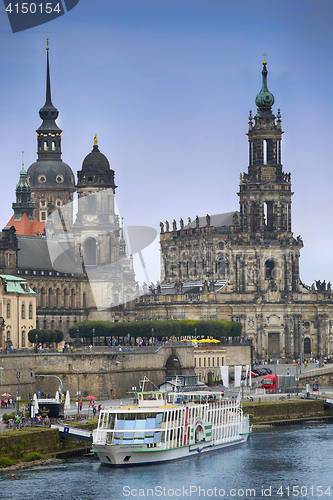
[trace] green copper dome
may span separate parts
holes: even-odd
[[[262,108],[271,108],[271,107],[274,103],[274,97],[272,93],[268,90],[267,83],[267,76],[268,70],[267,72],[266,65],[267,63],[264,59],[263,63],[262,78],[262,87],[260,91],[257,95],[255,101],[255,103],[259,109]]]

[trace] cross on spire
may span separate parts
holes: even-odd
[[[265,52],[263,53],[264,59],[263,64],[266,65],[267,64],[266,57],[267,54]]]

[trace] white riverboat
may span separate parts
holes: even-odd
[[[251,430],[248,416],[244,414],[239,400],[223,400],[213,393],[201,392],[168,393],[159,391],[155,392],[137,392],[137,404],[115,408],[101,410],[97,429],[93,433],[93,447],[91,451],[97,454],[102,464],[113,467],[135,466],[169,462],[209,453],[245,443]]]

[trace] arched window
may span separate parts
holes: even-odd
[[[52,141],[52,150],[55,151],[56,149],[56,142],[54,141]]]
[[[32,304],[29,304],[29,319],[33,319],[33,308]]]
[[[304,340],[304,354],[311,354],[311,339],[307,337]]]
[[[47,151],[48,149],[48,142],[46,141],[44,141],[44,150]]]
[[[265,263],[265,280],[271,280],[275,279],[275,266],[274,261],[270,260],[267,260]]]
[[[95,239],[90,237],[85,241],[84,246],[84,261],[85,265],[96,266],[97,264],[97,246],[96,241]]]
[[[69,295],[67,289],[64,289],[63,296],[63,298],[64,308],[68,308],[69,306],[68,299]]]
[[[10,318],[11,313],[10,302],[8,302],[7,305],[7,318]]]
[[[51,308],[53,307],[53,292],[52,288],[49,288],[48,293],[48,307]]]
[[[25,331],[22,331],[22,347],[25,347]]]
[[[75,309],[76,305],[75,304],[75,291],[73,288],[71,291],[71,308],[74,309]]]
[[[60,291],[57,287],[55,294],[55,307],[58,308],[60,307],[59,300],[60,295]]]
[[[12,340],[10,338],[11,334],[10,336],[10,332],[8,329],[7,334],[7,341],[8,341]]]
[[[25,306],[24,302],[21,306],[21,315],[22,319],[25,319]]]
[[[44,308],[46,307],[46,292],[44,288],[42,288],[41,291],[41,307]]]
[[[222,256],[218,261],[218,273],[220,277],[224,277],[225,275],[226,266],[225,264],[225,260]]]

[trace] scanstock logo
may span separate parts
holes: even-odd
[[[73,9],[79,2],[79,0],[55,0],[47,1],[43,0],[29,1],[20,1],[16,0],[12,1],[4,0],[5,7],[13,33],[23,31],[43,24],[53,20],[63,15]]]

